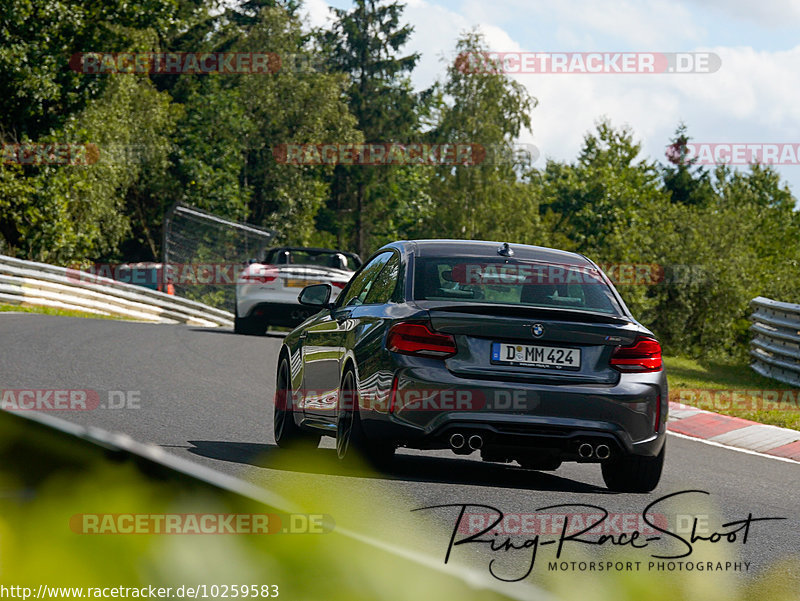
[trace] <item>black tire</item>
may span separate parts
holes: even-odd
[[[387,444],[382,444],[369,440],[365,434],[360,419],[354,372],[348,369],[343,376],[339,392],[339,403],[336,423],[337,427],[336,446],[337,457],[341,460],[350,463],[362,461],[374,467],[385,468],[391,463],[395,449],[393,445]]]
[[[261,335],[265,334],[267,327],[267,323],[261,318],[253,316],[248,317],[235,317],[234,322],[234,332],[238,334],[251,335]]]
[[[658,455],[654,457],[630,455],[620,457],[602,463],[602,473],[604,481],[609,489],[616,492],[633,492],[644,493],[652,491],[658,485],[662,472],[665,453],[665,444]]]
[[[280,359],[276,379],[276,392],[274,402],[273,431],[276,443],[281,449],[294,449],[302,447],[315,448],[319,444],[320,436],[316,436],[301,429],[294,421],[291,390],[291,382],[288,362],[285,356]]]

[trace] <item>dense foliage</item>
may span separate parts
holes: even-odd
[[[0,252],[47,262],[154,260],[159,256],[162,218],[173,202],[185,202],[227,217],[277,229],[284,242],[338,246],[366,254],[392,239],[427,237],[479,238],[547,245],[579,251],[602,263],[660,264],[664,277],[647,285],[618,286],[636,315],[655,330],[670,350],[691,354],[744,352],[749,298],[759,295],[800,303],[800,220],[793,197],[772,168],[755,165],[745,172],[701,168],[685,160],[688,132],[679,126],[663,164],[643,157],[632,132],[600,120],[574,162],[549,161],[540,168],[514,149],[514,141],[533,125],[536,102],[521,85],[501,73],[471,71],[450,59],[439,82],[426,91],[414,91],[409,78],[420,56],[402,52],[412,30],[403,21],[403,5],[393,0],[355,0],[352,10],[334,10],[330,28],[311,32],[301,25],[298,1],[252,0],[236,4],[205,0],[149,0],[132,4],[121,0],[0,0],[0,139],[4,144],[49,143],[96,144],[100,160],[84,165],[3,164],[0,173]],[[79,52],[271,52],[282,58],[282,67],[271,74],[85,74],[69,68],[70,57]],[[289,165],[275,149],[287,144],[362,144],[471,144],[480,159],[443,164]],[[452,57],[487,49],[480,35],[470,31],[460,39]]]

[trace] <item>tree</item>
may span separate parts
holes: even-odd
[[[688,137],[686,124],[679,124],[671,143],[667,148],[666,154],[669,164],[661,168],[661,175],[665,189],[669,192],[673,202],[698,206],[707,206],[713,202],[715,195],[710,174],[706,169],[696,166],[697,159],[688,159],[688,144],[691,138]]]
[[[240,99],[248,118],[253,124],[252,132],[243,140],[246,156],[244,168],[240,175],[241,184],[250,190],[248,208],[250,222],[278,229],[284,241],[307,244],[320,238],[315,226],[317,215],[330,194],[328,179],[333,168],[329,166],[295,166],[278,162],[278,146],[285,144],[357,143],[363,139],[346,104],[346,79],[342,74],[320,72],[312,69],[296,71],[282,69],[271,75],[247,75],[240,80]],[[298,17],[293,17],[281,9],[264,9],[261,14],[261,21],[235,48],[241,51],[263,51],[266,47],[282,56],[308,52]]]
[[[407,76],[420,58],[416,53],[398,57],[398,53],[407,42],[413,30],[409,25],[399,25],[404,6],[398,2],[383,2],[379,0],[355,0],[353,10],[332,9],[337,18],[330,31],[323,31],[319,37],[321,48],[332,71],[345,74],[350,78],[347,92],[349,108],[365,141],[371,143],[408,142],[408,137],[417,135],[416,99]],[[360,254],[366,254],[373,206],[381,197],[381,190],[385,193],[394,187],[390,180],[396,173],[392,166],[340,166],[334,170],[332,182],[332,196],[329,206],[336,214],[338,223],[336,234],[341,244],[351,234],[354,246]],[[348,231],[352,216],[352,233]]]
[[[641,145],[633,140],[632,132],[628,128],[616,129],[605,119],[598,124],[596,133],[587,135],[576,163],[569,165],[549,162],[543,176],[543,203],[549,222],[560,242],[576,250],[605,261],[615,261],[637,254],[638,249],[647,248],[645,234],[635,227],[666,200],[655,163],[640,159]]]
[[[465,69],[462,59],[448,65],[446,80],[432,90],[431,130],[428,137],[437,145],[456,144],[459,149],[471,148],[470,157],[461,164],[437,166],[431,185],[431,195],[434,207],[428,226],[431,235],[504,240],[540,243],[541,239],[535,188],[526,181],[532,176],[530,158],[515,152],[514,141],[524,129],[530,129],[530,113],[537,103],[522,86],[503,73],[492,69],[480,70]],[[480,34],[472,32],[460,38],[455,49],[459,57],[484,54],[488,50]]]
[[[617,285],[619,291],[637,318],[654,331],[668,352],[686,355],[744,354],[747,350],[749,301],[758,294],[786,300],[796,300],[800,295],[795,271],[800,263],[800,235],[798,214],[794,209],[795,201],[772,168],[753,165],[747,173],[735,172],[722,165],[711,174],[688,166],[678,177],[674,169],[668,177],[682,185],[671,190],[660,177],[671,172],[639,158],[640,148],[627,129],[614,129],[609,122],[600,122],[596,133],[587,136],[578,160],[571,165],[549,161],[541,185],[546,208],[545,221],[551,229],[555,246],[582,252],[600,263],[657,264],[657,279]],[[678,188],[687,192],[679,201],[672,192]],[[679,131],[679,140],[689,140],[684,130]]]
[[[83,165],[41,165],[26,171],[16,169],[11,178],[4,179],[0,193],[5,199],[0,221],[9,250],[22,257],[59,264],[112,256],[130,230],[130,219],[125,197],[131,189],[146,186],[147,174],[165,173],[168,150],[168,135],[175,123],[168,95],[155,91],[147,78],[125,75],[111,80],[100,96],[90,101],[82,111],[67,118],[62,129],[39,138],[38,143],[93,144],[99,151],[94,163]]]
[[[254,224],[275,228],[283,242],[300,243],[321,242],[324,238],[315,229],[315,218],[330,194],[325,174],[331,167],[306,167],[283,164],[276,159],[276,150],[283,144],[335,141],[357,142],[361,140],[344,100],[344,75],[323,73],[309,69],[297,72],[285,67],[274,73],[200,76],[185,73],[170,83],[170,92],[182,108],[182,116],[177,126],[168,194],[170,204],[176,201],[185,202],[234,220],[246,220]],[[246,11],[248,18],[240,22],[228,15],[205,43],[203,50],[234,52],[270,52],[284,59],[308,52],[307,35],[302,31],[298,17],[282,8],[263,7],[255,14],[255,4]]]
[[[126,52],[151,50],[176,22],[176,3],[171,0],[146,0],[135,2],[97,0],[53,2],[49,0],[30,0],[23,2],[1,0],[0,5],[0,93],[0,114],[3,118],[0,136],[11,141],[33,140],[60,128],[68,117],[83,109],[90,100],[98,96],[109,82],[109,77],[82,74],[70,66],[70,58],[78,52]]]
[[[164,158],[162,150],[173,124],[167,98],[158,94],[145,76],[83,74],[69,58],[80,52],[150,51],[170,28],[177,26],[177,4],[170,0],[148,0],[139,3],[86,1],[47,2],[33,0],[26,2],[4,2],[0,12],[0,34],[5,42],[0,49],[0,113],[3,125],[0,137],[4,143],[44,144],[93,144],[100,150],[97,163],[83,166],[28,165],[6,172],[0,193],[5,195],[0,226],[8,251],[27,257],[61,263],[114,253],[129,231],[129,217],[124,203],[128,189],[148,184],[141,178],[144,161],[131,159],[130,150],[149,144],[153,167]]]

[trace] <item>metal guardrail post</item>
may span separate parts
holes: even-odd
[[[750,345],[751,368],[759,374],[800,388],[800,305],[781,302],[762,297],[757,297],[750,302],[753,312],[750,318],[753,323],[749,328],[753,335]]]

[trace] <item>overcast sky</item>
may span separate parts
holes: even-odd
[[[407,50],[423,54],[412,79],[419,90],[445,75],[445,60],[455,59],[454,46],[458,35],[475,27],[484,34],[490,49],[497,52],[712,52],[721,58],[721,68],[712,74],[514,74],[539,102],[532,115],[532,132],[524,132],[519,142],[534,143],[542,154],[535,166],[543,167],[546,159],[575,160],[585,134],[605,115],[616,125],[630,125],[646,156],[664,161],[664,149],[679,122],[684,121],[695,143],[800,143],[800,45],[796,31],[800,30],[800,0],[616,0],[610,3],[593,0],[560,0],[556,3],[531,0],[408,0],[404,19],[416,29]],[[350,8],[350,0],[306,0],[307,19],[312,25],[323,25],[329,17],[328,6]],[[777,167],[797,198],[800,194],[800,164]]]

